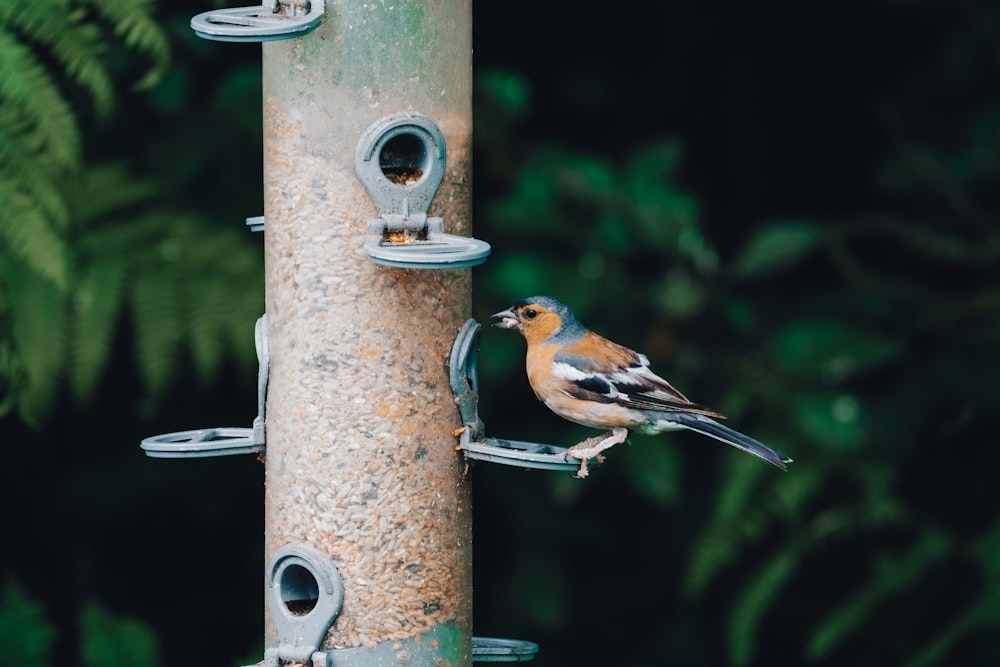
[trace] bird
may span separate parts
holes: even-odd
[[[651,435],[685,429],[716,439],[753,455],[782,470],[793,461],[790,457],[718,422],[724,415],[691,401],[664,379],[651,370],[646,356],[592,332],[579,321],[569,307],[551,296],[534,296],[519,301],[507,309],[494,314],[496,328],[517,330],[527,342],[526,367],[529,382],[537,398],[556,414],[572,422],[590,427],[611,429],[604,435],[586,440],[565,450],[565,457],[582,461],[576,477],[587,477],[587,461],[601,458],[600,452],[625,441],[630,431]]]

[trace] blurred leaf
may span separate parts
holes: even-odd
[[[220,115],[231,120],[234,125],[238,123],[245,135],[250,136],[259,133],[262,122],[262,110],[259,103],[262,93],[262,71],[259,63],[255,63],[235,69],[228,74],[214,94],[213,103]]]
[[[159,398],[176,372],[175,360],[182,341],[182,331],[174,324],[180,321],[181,313],[176,281],[166,280],[156,272],[146,272],[134,277],[131,288],[131,310],[135,349],[135,362],[148,388],[155,398]]]
[[[776,332],[771,344],[771,355],[777,368],[789,374],[811,377],[824,377],[831,380],[838,381],[857,373],[877,367],[901,356],[903,350],[898,341],[884,337],[880,334],[840,320],[820,321],[792,321]]]
[[[7,189],[8,183],[0,182],[0,249],[8,249],[38,275],[52,282],[55,287],[66,289],[68,282],[68,251],[65,240],[59,232],[52,227],[52,221],[31,197],[14,189]]]
[[[683,155],[681,144],[674,139],[655,143],[631,156],[625,170],[624,181],[624,192],[632,206],[645,238],[654,245],[664,249],[677,249],[682,234],[697,227],[699,212],[699,206],[696,200],[675,185],[676,173],[680,166]]]
[[[125,261],[111,259],[84,267],[72,303],[75,314],[75,328],[70,342],[73,349],[69,375],[74,397],[80,404],[86,404],[93,399],[102,374],[108,361],[112,346],[115,342],[116,326],[121,307],[125,269]]]
[[[191,80],[190,74],[184,70],[177,68],[169,71],[149,93],[150,101],[163,112],[168,112],[180,110],[190,94]]]
[[[516,115],[525,112],[530,103],[532,94],[531,83],[526,77],[510,70],[498,69],[490,69],[479,73],[477,82],[480,89],[504,107],[510,113]]]
[[[590,199],[596,203],[600,201],[599,196],[604,195],[613,190],[616,184],[616,175],[611,165],[607,160],[600,157],[591,155],[567,154],[560,180],[561,185],[569,188],[582,199]]]
[[[128,2],[109,2],[101,0],[84,0],[84,3],[90,5],[97,14],[112,25],[115,35],[123,40],[126,46],[140,53],[150,59],[151,63],[144,75],[134,84],[134,88],[139,90],[151,88],[162,79],[171,62],[171,49],[165,33],[159,21],[151,15],[156,4],[154,0],[132,0]]]
[[[553,174],[544,162],[536,165],[528,165],[517,174],[516,179],[508,195],[496,203],[490,212],[499,227],[509,234],[536,231],[559,229],[562,225],[562,217],[552,210],[556,197],[556,189]]]
[[[694,543],[684,583],[685,593],[692,595],[700,593],[707,587],[718,571],[736,559],[743,543],[756,537],[761,526],[747,520],[752,503],[751,497],[760,481],[767,471],[767,467],[744,456],[729,456],[723,470],[713,510],[702,525],[700,533]]]
[[[64,306],[64,295],[55,285],[12,261],[4,267],[9,272],[0,278],[10,291],[10,301],[14,315],[11,330],[12,341],[16,347],[26,375],[26,382],[18,398],[21,417],[29,423],[39,424],[48,413],[57,395],[59,378],[66,358],[67,318]]]
[[[56,12],[47,12],[44,3],[5,3],[0,6],[0,66],[0,100],[9,113],[24,120],[25,126],[30,132],[36,150],[26,158],[37,159],[36,154],[44,154],[61,168],[75,168],[80,161],[81,143],[80,134],[73,111],[59,89],[52,72],[48,71],[29,45],[21,41],[7,22],[18,19],[17,14],[9,14],[9,9],[36,11],[41,18],[36,22],[33,18],[31,25],[45,26],[59,20]]]
[[[659,505],[666,507],[673,505],[677,499],[680,487],[680,461],[676,448],[660,440],[643,438],[636,444],[630,445],[618,454],[623,462],[632,487],[640,493]]]
[[[795,421],[805,434],[815,441],[839,448],[854,448],[859,446],[863,440],[864,413],[859,399],[847,394],[822,394],[800,394],[792,398]]]
[[[658,310],[674,318],[681,319],[696,316],[707,301],[708,293],[703,284],[695,280],[683,266],[677,266],[668,271],[664,279],[654,292],[654,300]]]
[[[926,574],[927,570],[946,555],[949,547],[949,541],[943,534],[936,532],[926,532],[910,550],[902,554],[883,555],[871,579],[860,586],[842,603],[826,616],[811,636],[807,645],[806,654],[809,659],[816,660],[822,658],[846,635],[853,632],[871,619],[876,607],[890,597],[905,591]]]
[[[56,638],[56,633],[45,617],[42,606],[30,600],[13,580],[8,580],[4,586],[0,608],[0,667],[48,667],[50,663],[50,652]]]
[[[734,277],[738,279],[747,279],[772,274],[786,269],[802,261],[817,245],[820,238],[813,223],[794,221],[772,223],[758,230],[751,238],[734,260],[731,267]]]
[[[777,517],[784,517],[790,520],[794,520],[801,515],[802,508],[807,506],[810,499],[823,492],[823,484],[828,479],[821,467],[792,464],[791,471],[796,474],[783,476],[768,487],[767,497],[761,500],[768,505],[768,511]]]
[[[636,246],[636,240],[622,219],[613,217],[604,217],[598,223],[597,228],[598,234],[591,242],[604,250],[619,253],[627,252]]]
[[[761,620],[781,590],[794,573],[800,560],[800,548],[793,544],[779,549],[775,555],[761,567],[749,575],[749,581],[735,601],[728,628],[728,646],[731,664],[737,667],[744,667],[752,662],[757,646]]]
[[[135,619],[115,616],[95,602],[91,601],[85,605],[80,615],[81,655],[87,667],[155,667],[159,663],[156,637],[147,625]]]
[[[571,267],[563,265],[560,260],[550,259],[536,254],[509,252],[504,256],[498,257],[490,277],[492,286],[496,293],[503,295],[503,301],[508,305],[520,299],[541,294],[571,294],[577,282],[576,273]]]
[[[942,664],[946,664],[945,659],[960,641],[986,628],[996,631],[998,617],[1000,617],[1000,596],[994,588],[988,588],[980,592],[977,600],[967,606],[951,619],[944,628],[934,633],[922,643],[905,663],[905,667],[932,667]]]
[[[533,624],[545,628],[560,628],[568,614],[570,605],[569,594],[573,587],[569,578],[568,569],[560,566],[553,558],[534,560],[530,562],[524,560],[516,567],[512,583],[508,590],[510,597],[523,611],[524,617]]]

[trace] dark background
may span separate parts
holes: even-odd
[[[539,642],[538,665],[793,664],[994,665],[1000,660],[997,446],[992,420],[998,401],[1000,305],[995,257],[1000,231],[996,183],[1000,164],[1000,10],[994,2],[894,1],[817,5],[797,3],[475,3],[475,232],[495,248],[489,263],[474,270],[474,315],[482,322],[520,297],[546,292],[567,302],[590,327],[640,351],[685,394],[730,415],[730,424],[791,454],[797,462],[785,475],[693,434],[633,438],[583,483],[562,475],[476,465],[472,471],[475,506],[475,632]],[[61,391],[34,426],[13,411],[0,421],[7,533],[0,571],[42,609],[56,636],[48,654],[66,665],[98,664],[81,654],[81,610],[95,600],[115,618],[137,619],[156,636],[158,664],[246,664],[260,659],[263,609],[263,469],[252,457],[179,461],[148,460],[137,447],[144,436],[209,425],[249,425],[255,410],[255,365],[245,355],[226,357],[206,376],[182,349],[162,390],[152,392],[137,363],[132,320],[123,310],[107,368],[89,406]],[[156,186],[153,206],[195,212],[212,226],[231,227],[262,211],[259,47],[199,41],[186,25],[205,3],[172,2],[156,10],[172,41],[173,65],[162,82],[148,93],[127,92],[136,65],[114,47],[108,56],[123,88],[113,119],[99,122],[81,106],[88,162],[118,161]],[[481,337],[481,412],[490,435],[570,445],[592,433],[553,416],[534,400],[520,366],[523,344],[515,334],[487,329]],[[259,235],[240,233],[241,252],[261,254]],[[262,295],[259,275],[244,288]]]

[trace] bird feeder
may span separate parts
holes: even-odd
[[[449,371],[456,339],[470,315],[470,267],[485,261],[490,245],[470,237],[471,137],[471,3],[467,0],[386,4],[278,0],[258,7],[216,10],[195,16],[191,26],[199,36],[218,41],[263,42],[264,215],[247,219],[250,229],[264,234],[266,316],[257,323],[259,411],[252,427],[197,429],[148,438],[141,443],[148,456],[172,458],[254,453],[265,461],[266,648],[261,666],[296,664],[318,667],[431,666],[532,660],[539,647],[528,641],[472,637],[471,495],[465,460],[455,447],[464,416],[457,410]],[[456,372],[468,378],[469,367],[465,358]]]

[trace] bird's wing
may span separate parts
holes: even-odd
[[[643,410],[691,412],[721,418],[720,414],[692,402],[662,378],[651,371],[645,356],[588,331],[584,337],[555,354],[553,361],[553,374],[559,379],[563,391],[575,398],[606,403],[613,403],[630,408]]]

